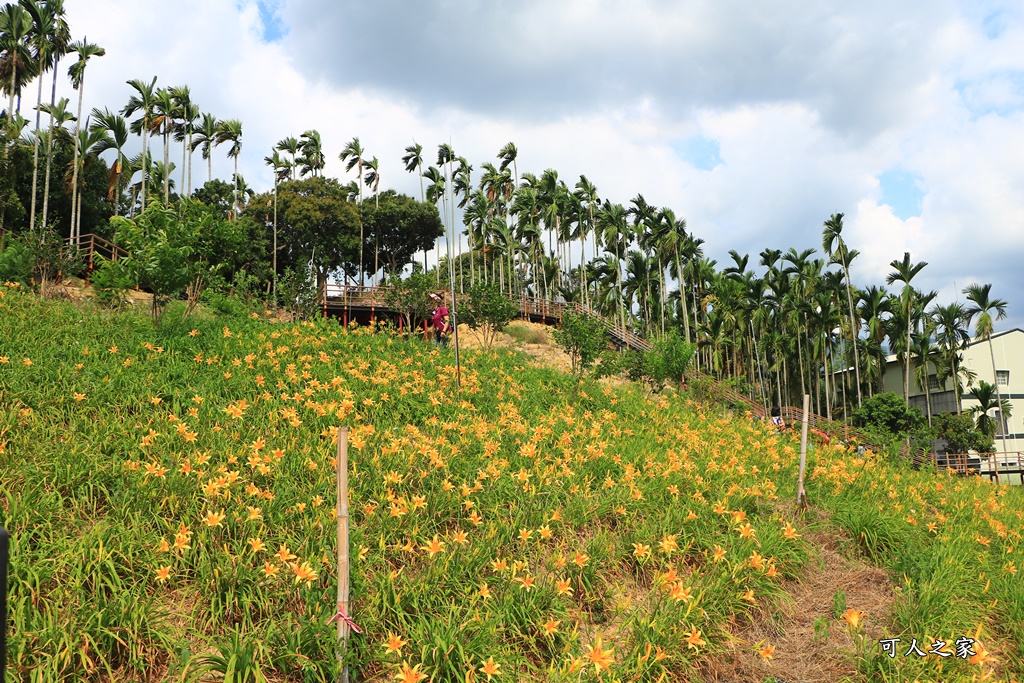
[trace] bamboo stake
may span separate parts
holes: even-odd
[[[349,615],[350,598],[349,571],[350,567],[349,548],[348,470],[348,427],[339,427],[337,434],[337,542],[338,576],[337,609],[339,615]],[[337,635],[340,645],[338,656],[341,666],[341,683],[348,683],[349,678],[347,665],[344,661],[347,650],[349,631],[348,620],[340,617],[337,621]]]
[[[808,422],[809,402],[810,398],[809,394],[804,394],[803,407],[800,458],[799,473],[797,495],[797,506],[803,509],[807,509],[807,499],[804,487],[804,478],[806,465],[806,461],[808,437]]]

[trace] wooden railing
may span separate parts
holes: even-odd
[[[809,428],[827,435],[832,439],[838,439],[846,443],[855,442],[877,451],[884,449],[884,444],[873,437],[854,427],[833,421],[809,411],[807,415]],[[765,406],[751,399],[735,389],[707,375],[700,373],[691,373],[712,386],[714,397],[720,400],[731,403],[748,411],[755,417],[766,418]],[[915,448],[902,444],[899,450],[900,455],[919,467],[930,460],[934,463],[935,457],[922,448]],[[799,429],[803,419],[803,412],[801,408],[783,405],[780,410],[782,419],[790,429]]]
[[[593,316],[599,320],[615,343],[636,350],[651,350],[651,344],[638,335],[607,319],[596,312],[576,302],[559,302],[531,296],[511,297],[516,302],[523,317],[539,317],[545,322],[557,323],[568,309]],[[325,311],[328,305],[344,307],[375,307],[387,310],[385,293],[392,288],[385,286],[373,286],[343,285],[328,283],[322,293],[320,302]],[[465,300],[468,295],[456,294],[456,301]]]
[[[95,254],[98,253],[109,260],[114,261],[125,258],[129,255],[127,251],[113,243],[95,234],[91,233],[79,236],[77,240],[73,242],[72,238],[68,238],[68,242],[79,249],[87,252],[88,264],[89,271],[93,271]]]
[[[125,258],[129,255],[126,250],[98,235],[89,233],[80,236],[76,239],[69,237],[62,240],[70,246],[77,247],[79,251],[85,251],[88,260],[87,264],[90,272],[93,268],[95,254],[98,253],[109,260],[115,261],[121,258]],[[0,239],[4,238],[10,231],[3,228],[0,232]]]
[[[998,484],[1004,481],[1017,484],[1024,483],[1024,453],[1017,451],[1012,451],[1005,453],[999,452],[968,454],[961,453],[936,455],[931,453],[928,457],[930,464],[935,465],[940,471],[949,468],[962,475],[976,474],[980,476],[988,476],[990,480]],[[972,461],[977,463],[978,469],[972,468]],[[988,466],[983,472],[981,468],[983,464]]]

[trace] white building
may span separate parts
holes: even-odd
[[[976,379],[997,384],[1003,399],[1008,400],[1011,406],[1010,417],[1004,420],[995,414],[997,429],[994,448],[998,452],[1007,451],[1014,454],[1006,459],[1012,463],[1020,460],[1018,453],[1024,450],[1024,332],[1020,328],[993,333],[992,348],[995,358],[996,374],[993,378],[992,359],[987,339],[973,339],[962,352],[963,366],[976,374]],[[956,402],[951,378],[941,383],[937,381],[934,365],[930,365],[929,385],[932,413],[956,412]],[[900,359],[893,355],[887,357],[887,365],[884,377],[884,389],[903,396],[904,367]],[[926,412],[926,393],[918,388],[912,365],[911,374],[909,403]],[[961,406],[965,413],[979,404],[970,389],[965,388]]]

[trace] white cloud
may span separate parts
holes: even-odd
[[[477,168],[510,139],[519,145],[519,172],[555,168],[570,186],[585,173],[606,197],[625,203],[639,191],[653,204],[673,207],[721,262],[730,248],[755,255],[765,247],[820,247],[821,222],[835,211],[846,212],[850,246],[862,250],[853,274],[865,284],[881,284],[891,261],[910,249],[914,261],[929,260],[921,286],[946,292],[972,278],[994,282],[997,295],[1024,311],[1024,280],[1017,275],[1024,252],[1024,168],[1024,113],[1024,18],[1009,5],[957,5],[952,2],[869,2],[845,8],[788,1],[760,8],[706,0],[682,5],[665,1],[492,4],[445,2],[360,4],[297,0],[274,2],[288,32],[282,40],[266,44],[258,8],[254,0],[181,0],[173,7],[129,0],[92,0],[68,5],[72,31],[106,47],[108,55],[89,64],[86,106],[122,107],[130,93],[126,79],[159,77],[159,85],[188,84],[202,109],[245,124],[241,170],[252,187],[267,188],[271,178],[262,161],[277,140],[316,127],[323,135],[329,175],[344,175],[337,153],[355,135],[380,162],[383,184],[418,196],[418,182],[401,168],[402,149],[416,139],[432,162],[438,142],[449,142]],[[900,220],[882,202],[877,175],[896,167],[920,177],[926,192],[921,216]],[[673,142],[696,135],[718,142],[721,165],[700,171],[675,153]],[[215,154],[214,175],[227,178],[232,168],[221,150]],[[196,179],[205,180],[204,166],[197,158]]]

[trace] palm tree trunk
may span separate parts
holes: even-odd
[[[170,180],[169,157],[169,142],[168,119],[166,113],[164,116],[163,134],[164,158],[164,199],[165,206],[169,201],[169,186]],[[236,173],[236,189],[237,187],[237,171]]]
[[[43,78],[41,74],[38,81],[38,90],[34,139],[33,168],[33,174],[30,205],[30,230],[34,230],[36,218],[37,190],[38,186],[39,149],[40,141],[41,112],[42,98]],[[12,87],[11,104],[12,108],[14,99],[14,78],[15,70],[12,68],[11,89]]]
[[[50,133],[48,140],[47,160],[44,187],[44,192],[42,214],[43,227],[45,228],[48,217],[48,204],[54,142],[53,119],[52,113],[50,116]],[[59,59],[56,59],[54,63],[51,96],[51,110],[56,102],[56,97],[57,75]]]
[[[75,209],[78,205],[79,192],[78,187],[78,163],[80,152],[80,146],[79,133],[81,126],[81,120],[83,103],[85,74],[83,69],[79,83],[79,93],[74,141],[73,171],[72,178],[72,228],[71,235],[72,243],[77,243],[77,224],[75,218],[76,213]]]
[[[824,387],[824,396],[825,400],[826,416],[829,421],[832,421],[831,402],[829,392],[830,385],[829,378],[828,343],[827,335],[823,334],[822,340],[822,344]]]
[[[906,310],[907,319],[907,332],[905,362],[905,380],[904,384],[905,394],[905,402],[909,403],[909,383],[910,365],[911,343],[912,301],[908,294],[907,311]]]
[[[926,397],[926,404],[929,429],[932,427],[932,406],[930,398],[930,376],[928,370],[928,361],[926,358],[924,363],[925,371],[925,379],[924,381]]]
[[[858,341],[860,328],[858,324],[856,323],[848,267],[844,258],[844,269],[846,276],[846,285],[851,326],[851,338],[853,342],[853,351],[857,391],[858,409],[862,404],[861,381],[860,374],[859,357],[857,341]]]
[[[187,145],[188,147],[187,137],[184,137],[182,144],[182,156],[181,179],[179,190],[179,195],[183,196],[187,196],[189,193],[187,189],[188,187],[186,183],[187,157]]]
[[[798,364],[800,368],[801,392],[801,397],[807,393],[805,381],[804,368],[804,364],[802,350],[801,336],[798,331],[797,335],[798,351]]]

